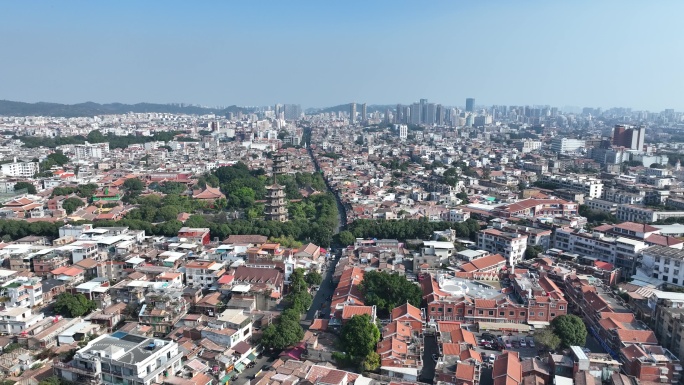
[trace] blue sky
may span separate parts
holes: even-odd
[[[87,102],[181,102],[208,105],[264,105],[278,103],[299,103],[306,107],[329,106],[353,101],[374,104],[410,103],[422,98],[448,105],[463,105],[465,97],[475,97],[478,104],[540,104],[603,107],[619,106],[658,111],[668,107],[684,112],[684,24],[680,20],[684,10],[684,1],[511,1],[270,1],[217,1],[109,1],[4,1],[0,6],[0,99],[70,103]]]

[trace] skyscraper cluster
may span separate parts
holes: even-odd
[[[297,104],[286,104],[282,105],[278,103],[275,107],[275,113],[277,118],[294,121],[300,119],[302,114],[302,110],[301,105]]]
[[[428,125],[443,125],[452,123],[457,121],[460,111],[455,108],[448,108],[441,105],[442,104],[429,103],[427,99],[421,99],[420,102],[405,106],[398,103],[395,113],[395,123],[403,124]]]

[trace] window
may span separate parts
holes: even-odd
[[[537,314],[541,317],[545,316],[544,315],[544,312],[540,312]]]
[[[674,275],[679,275],[680,271],[676,269],[674,271]]]
[[[491,309],[488,313],[488,315],[493,316],[494,315],[494,311],[492,310]]]
[[[669,277],[668,276],[664,276],[663,275],[662,280],[667,282]]]
[[[469,309],[467,312],[467,314],[474,314],[471,312],[473,311]]]
[[[523,315],[524,317],[526,313],[523,311],[521,311],[520,314],[521,318]]]
[[[515,312],[514,311],[510,311],[509,314],[509,316],[515,316]]]
[[[557,315],[554,313],[552,313],[550,314],[551,318],[553,318]]]
[[[550,306],[551,308],[555,308],[556,306],[556,304],[555,303],[551,303]]]
[[[659,274],[657,273],[653,273],[653,278],[658,278]]]
[[[463,309],[459,309],[461,308],[457,309],[457,314],[463,314]]]
[[[431,312],[435,312],[436,307],[435,309],[435,307],[431,307]]]
[[[451,308],[447,308],[447,312],[450,313],[451,313],[453,309]]]
[[[559,305],[559,310],[564,310],[564,305]]]
[[[505,312],[504,311],[500,311],[499,314],[500,317],[504,317],[505,316]]]
[[[531,311],[530,314],[529,312],[530,317],[534,317],[535,315],[535,313]]]
[[[678,278],[673,278],[672,281],[672,283],[677,284],[678,284]]]
[[[478,310],[478,315],[483,315],[484,314],[483,310]]]

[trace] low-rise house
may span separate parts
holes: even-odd
[[[119,332],[109,335],[103,335],[91,341],[87,345],[76,352],[72,361],[68,363],[54,363],[55,375],[67,381],[78,383],[97,383],[114,384],[126,381],[133,381],[142,385],[149,385],[160,383],[165,375],[177,372],[181,367],[181,359],[182,355],[179,351],[178,344],[172,341],[149,338],[142,336]]]
[[[154,336],[165,336],[173,330],[175,325],[188,311],[188,307],[186,302],[182,295],[182,291],[162,287],[160,290],[156,290],[149,293],[145,296],[145,301],[138,315],[138,322],[144,325],[148,325],[152,327],[152,332]]]
[[[43,313],[33,314],[30,308],[22,307],[13,307],[15,308],[10,308],[0,311],[0,332],[8,334],[19,334],[44,318]]]
[[[196,260],[187,263],[185,266],[185,275],[188,286],[206,289],[213,287],[216,287],[218,279],[226,272],[223,264],[215,261],[201,260]]]

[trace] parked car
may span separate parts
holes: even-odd
[[[485,332],[486,333],[482,333],[482,338],[488,340],[495,340],[496,338],[496,336],[495,335],[491,333]]]
[[[535,346],[534,341],[533,339],[529,339],[528,344],[530,345],[528,346],[534,348]]]
[[[523,338],[520,338],[520,346],[522,347],[526,347],[526,341],[525,337],[521,337]]]
[[[587,353],[591,353],[591,350],[590,349],[585,347],[586,348],[582,348],[582,350],[585,354]]]
[[[432,354],[432,358],[436,363],[438,360],[437,354]]]
[[[506,340],[505,343],[505,345],[507,349],[511,349],[512,347],[511,342],[508,340]]]

